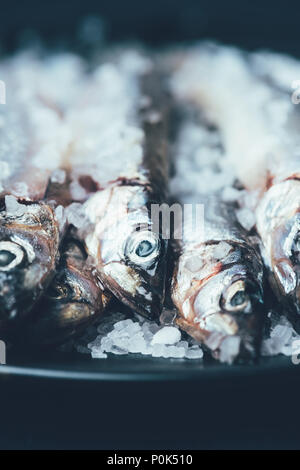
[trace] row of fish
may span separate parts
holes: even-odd
[[[299,332],[299,236],[298,110],[289,98],[288,77],[300,68],[296,60],[267,53],[247,54],[235,49],[207,43],[157,54],[131,49],[108,51],[92,66],[72,53],[47,54],[25,51],[0,63],[0,75],[7,85],[7,104],[0,107],[0,189],[1,193],[0,256],[0,336],[16,344],[53,346],[82,331],[101,316],[116,300],[149,319],[158,321],[164,305],[175,310],[177,325],[223,362],[257,358],[269,306],[270,285],[295,329]],[[175,236],[179,228],[175,225],[167,236],[161,224],[154,228],[152,209],[165,203],[203,207],[203,225],[195,227],[192,215],[184,217],[181,236]]]

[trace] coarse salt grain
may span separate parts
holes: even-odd
[[[180,341],[181,337],[181,333],[180,333],[179,329],[171,326],[165,326],[156,333],[155,334],[151,342],[152,345],[159,344],[173,345],[174,344]]]
[[[253,227],[255,224],[255,218],[254,213],[250,210],[246,208],[241,208],[236,211],[236,215],[239,223],[245,230],[250,231]]]
[[[201,359],[203,355],[202,349],[197,345],[192,343],[191,347],[188,342],[181,340],[181,333],[177,328],[168,326],[160,326],[153,322],[147,321],[140,316],[138,321],[134,321],[125,317],[125,315],[120,313],[115,313],[103,319],[97,329],[99,335],[91,342],[87,346],[91,352],[93,358],[101,359],[105,359],[108,353],[119,355],[134,354],[150,355],[157,357],[179,359]],[[76,348],[80,352],[85,352],[81,345]]]

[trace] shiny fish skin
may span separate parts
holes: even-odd
[[[165,198],[168,170],[166,145],[167,141],[166,118],[168,106],[163,81],[155,69],[155,65],[145,58],[132,56],[130,52],[121,54],[118,60],[100,66],[89,86],[84,111],[91,120],[85,134],[89,145],[86,159],[84,152],[86,147],[82,143],[75,143],[69,160],[74,180],[84,186],[88,198],[84,206],[87,226],[78,230],[79,235],[84,241],[88,253],[93,259],[103,284],[109,288],[118,299],[144,316],[157,319],[162,308],[165,289],[166,259],[168,242],[151,229],[151,204],[161,204]],[[82,106],[77,115],[75,111],[69,117],[73,126],[77,126],[80,132],[85,124],[82,120]],[[128,71],[125,64],[134,62],[135,66]],[[108,138],[114,138],[106,150]],[[106,130],[104,123],[113,120]],[[114,102],[119,102],[119,108],[114,108]],[[95,166],[94,154],[98,155]],[[93,187],[94,195],[89,192]],[[103,92],[99,96],[99,88]],[[96,115],[101,112],[100,118]]]
[[[58,223],[53,210],[46,204],[41,203],[37,204],[33,203],[24,206],[24,213],[16,216],[8,214],[4,211],[0,212],[0,327],[4,327],[27,314],[43,290],[49,283],[54,272],[58,255],[60,236]]]
[[[204,204],[205,213],[204,226],[205,239],[199,242],[201,234],[190,231],[188,222],[186,226],[186,234],[182,241],[180,252],[174,272],[171,290],[173,302],[179,311],[178,325],[193,337],[205,345],[212,353],[214,357],[225,362],[230,362],[237,358],[246,359],[258,357],[264,319],[263,296],[263,267],[261,259],[256,249],[249,244],[246,233],[239,227],[234,215],[234,208],[221,202],[220,197],[216,195],[198,201]],[[215,259],[214,252],[220,242],[225,242],[229,251],[219,259]],[[231,341],[238,346],[232,358],[226,356],[226,349]]]
[[[52,279],[59,254],[58,250],[63,231],[56,216],[55,207],[60,203],[47,200],[47,191],[49,187],[49,179],[53,171],[61,166],[69,144],[69,136],[65,129],[58,112],[45,104],[38,94],[33,92],[28,96],[28,84],[22,80],[16,81],[10,66],[1,64],[7,86],[7,104],[0,108],[0,183],[1,208],[0,221],[0,328],[6,328],[23,319]],[[21,75],[30,64],[30,60],[21,63],[18,71]]]
[[[207,181],[201,182],[209,169],[211,178],[217,178],[223,173],[223,184],[228,185],[226,169],[224,162],[226,152],[220,131],[215,125],[214,121],[210,119],[209,106],[198,105],[196,92],[193,100],[189,89],[187,97],[178,92],[178,86],[172,79],[171,86],[182,116],[174,148],[177,164],[182,169],[179,178],[184,180],[178,197],[180,204],[202,204],[204,211],[203,226],[196,227],[190,215],[185,215],[182,240],[174,240],[176,253],[175,266],[171,286],[171,298],[178,311],[177,324],[190,335],[205,346],[217,360],[230,363],[235,361],[256,359],[259,355],[265,312],[263,303],[264,275],[263,263],[259,252],[248,239],[248,234],[239,224],[236,217],[236,204],[222,201],[222,186],[207,185]],[[198,185],[190,188],[188,172],[184,173],[180,160],[184,158],[189,162],[192,158],[195,162],[192,172],[192,183],[198,174]],[[193,129],[192,136],[186,129]],[[176,199],[176,186],[173,194]],[[176,65],[175,74],[179,72]],[[196,140],[195,133],[199,136]]]
[[[296,330],[300,333],[300,195],[300,161],[298,150],[300,141],[299,132],[300,116],[298,106],[292,103],[289,88],[292,83],[287,83],[288,77],[292,77],[294,72],[300,69],[300,62],[286,56],[279,56],[271,54],[266,55],[266,61],[264,60],[265,55],[257,53],[251,57],[252,72],[259,77],[261,82],[266,84],[279,102],[286,111],[278,129],[278,133],[282,140],[282,152],[275,164],[270,164],[265,187],[257,204],[256,211],[257,230],[262,240],[262,250],[265,263],[269,270],[269,280],[277,298],[282,304],[284,313],[289,319]],[[279,58],[284,61],[284,73],[278,62]]]
[[[242,205],[251,210],[255,215],[257,231],[261,240],[261,252],[268,271],[270,282],[283,310],[297,331],[300,331],[300,312],[299,237],[299,177],[300,171],[299,148],[300,141],[299,128],[299,107],[292,103],[291,81],[295,79],[294,74],[299,69],[296,62],[287,58],[279,64],[277,55],[261,53],[247,54],[236,49],[213,45],[212,50],[205,45],[191,51],[185,63],[184,73],[191,77],[191,69],[197,64],[197,73],[186,83],[182,84],[182,93],[198,97],[198,102],[209,106],[215,122],[218,126],[226,144],[228,159],[248,193]]]
[[[283,311],[299,333],[300,327],[299,220],[299,179],[300,171],[299,148],[300,141],[299,130],[299,107],[292,104],[290,87],[293,73],[298,69],[294,61],[287,58],[284,63],[284,75],[278,65],[278,57],[268,53],[264,62],[264,53],[251,55],[232,48],[213,46],[213,55],[206,45],[193,51],[185,63],[185,75],[196,64],[201,64],[191,81],[183,86],[182,93],[191,96],[198,96],[198,103],[209,103],[215,122],[218,126],[226,144],[228,160],[233,166],[248,194],[242,204],[255,214],[256,228],[261,240],[261,252],[268,271],[270,282],[277,297],[283,307]],[[206,75],[203,65],[203,56],[205,61]]]
[[[18,340],[18,344],[26,342],[27,345],[36,346],[45,348],[58,345],[83,331],[89,325],[95,321],[102,315],[110,300],[111,295],[104,291],[95,273],[95,269],[89,264],[84,248],[79,241],[71,237],[66,240],[63,245],[61,259],[54,279],[43,297],[36,307],[33,313],[28,319],[21,333],[22,337]]]

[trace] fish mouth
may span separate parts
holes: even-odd
[[[83,321],[93,315],[97,310],[102,308],[102,300],[100,294],[102,292],[91,276],[90,272],[79,272],[77,268],[72,268],[68,267],[59,274],[54,280],[48,289],[45,296],[41,301],[44,305],[45,316],[56,320],[58,326],[64,327],[66,325]]]
[[[51,286],[47,293],[36,306],[32,315],[29,319],[23,332],[24,340],[27,344],[34,346],[44,347],[57,345],[80,333],[92,320],[97,318],[97,313],[101,311],[103,306],[101,299],[97,302],[95,298],[91,299],[87,296],[83,294],[79,297],[78,292],[71,291],[73,287],[65,284],[60,286],[61,295],[58,295],[58,287],[56,286],[57,295],[56,297],[50,292]]]
[[[263,293],[258,284],[253,280],[248,277],[235,278],[227,287],[221,296],[219,308],[201,317],[195,309],[198,303],[194,304],[194,314],[197,321],[193,323],[195,331],[192,335],[195,339],[202,341],[212,353],[213,357],[223,362],[229,363],[238,362],[250,362],[258,359],[262,337],[262,333],[265,316],[265,309],[263,303]],[[189,333],[191,334],[192,328],[190,323]],[[230,299],[235,301],[232,306]],[[243,292],[244,297],[239,293]]]
[[[266,315],[266,309],[264,305],[263,291],[257,283],[252,279],[248,278],[245,284],[251,305],[251,312],[242,311],[234,315],[238,326],[238,334],[241,340],[239,353],[236,358],[235,362],[246,362],[257,361],[259,358],[263,332],[263,327]]]
[[[148,319],[154,320],[158,319],[162,311],[165,294],[166,273],[167,265],[167,250],[168,246],[167,242],[152,234],[152,232],[137,232],[134,241],[138,246],[134,246],[133,254],[128,255],[127,249],[132,250],[131,242],[129,248],[127,243],[125,251],[125,259],[120,258],[99,264],[98,269],[98,273],[102,282],[115,296],[120,301],[135,311]],[[155,240],[155,246],[156,250],[149,252],[149,241],[154,244],[153,240]]]
[[[14,338],[14,342],[20,344],[26,343],[26,345],[43,347],[44,348],[61,344],[70,338],[81,333],[87,323],[90,323],[91,316],[96,312],[88,303],[71,302],[67,303],[52,302],[47,299],[46,308],[43,312],[42,318],[38,316],[38,311],[26,326],[22,333],[22,338]],[[40,311],[42,304],[38,310]]]
[[[165,294],[165,286],[164,271],[162,268],[159,273],[156,272],[155,276],[150,276],[146,279],[145,273],[144,276],[139,275],[135,270],[124,264],[118,263],[111,263],[105,266],[104,273],[99,273],[102,281],[118,300],[136,312],[149,319],[153,320],[158,319],[162,311]]]

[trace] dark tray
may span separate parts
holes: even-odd
[[[225,366],[213,364],[204,366],[196,361],[169,360],[134,357],[114,357],[104,361],[77,354],[39,354],[34,356],[23,353],[16,355],[8,352],[7,366],[0,366],[0,448],[155,448],[159,449],[232,448],[300,448],[299,424],[300,368],[292,364],[289,358],[280,357],[262,360],[260,364],[252,366]],[[76,45],[76,30],[84,15],[97,13],[102,16],[108,41],[141,40],[152,46],[204,38],[212,38],[246,48],[271,48],[300,56],[299,29],[299,2],[284,2],[193,0],[164,0],[147,2],[138,0],[94,0],[55,0],[42,2],[35,0],[5,2],[0,0],[0,41],[3,50],[9,52],[19,45],[22,31],[33,29],[49,44]]]
[[[197,361],[144,358],[137,356],[110,357],[106,360],[93,360],[88,356],[75,353],[55,353],[15,356],[9,353],[6,366],[0,366],[0,389],[1,409],[0,448],[48,448],[157,449],[276,448],[300,448],[299,425],[300,413],[298,404],[300,387],[300,369],[291,362],[290,358],[281,357],[261,359],[260,364],[250,366],[229,366],[217,364],[204,365]]]

